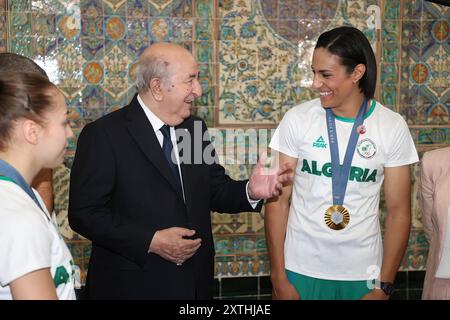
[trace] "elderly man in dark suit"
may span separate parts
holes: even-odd
[[[69,221],[72,228],[92,241],[92,250],[87,279],[87,298],[93,299],[212,299],[214,263],[214,247],[211,225],[210,211],[233,213],[245,211],[260,211],[263,199],[278,195],[283,183],[292,179],[293,174],[288,167],[279,168],[274,174],[265,174],[263,161],[257,164],[249,181],[234,181],[224,173],[224,169],[214,160],[216,156],[209,139],[203,138],[207,129],[203,121],[191,115],[193,100],[201,95],[197,63],[189,51],[175,44],[159,43],[148,47],[140,57],[137,72],[137,82],[138,92],[129,105],[86,126],[80,135],[71,174],[69,210]],[[198,149],[203,156],[198,157]]]

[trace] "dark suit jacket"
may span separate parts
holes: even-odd
[[[217,164],[181,164],[186,201],[185,203],[164,156],[160,145],[150,123],[135,96],[129,105],[85,126],[80,135],[71,174],[69,210],[69,221],[72,229],[92,241],[92,249],[87,279],[86,294],[88,299],[212,299],[214,267],[214,247],[210,211],[234,213],[245,211],[255,211],[248,202],[245,189],[246,181],[234,181],[225,174],[223,167]],[[154,233],[159,230],[175,226],[196,229],[196,236],[203,238],[201,246],[194,256],[181,266],[177,266],[155,254],[147,252]],[[197,117],[189,117],[178,128],[186,128],[191,134],[192,160],[194,156],[194,141],[200,137],[194,137],[194,122],[199,121],[202,133],[206,132],[206,125]],[[203,149],[211,150],[210,141],[205,141],[196,147]],[[261,202],[256,209],[261,210]]]

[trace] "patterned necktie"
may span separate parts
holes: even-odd
[[[172,141],[170,137],[170,127],[167,125],[163,125],[160,129],[160,130],[164,137],[162,147],[164,155],[172,172],[179,187],[181,193],[181,181],[178,169],[178,164],[177,166],[175,155],[173,157],[173,162],[172,160],[173,146]]]

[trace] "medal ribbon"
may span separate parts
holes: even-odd
[[[357,127],[363,124],[367,106],[367,101],[365,97],[354,123],[346,150],[343,164],[341,167],[340,162],[337,135],[336,133],[335,118],[331,108],[326,108],[327,127],[330,149],[332,168],[332,185],[333,205],[343,205],[346,190],[348,181],[348,177],[351,166],[352,159],[355,151],[359,135],[357,131]]]
[[[0,160],[0,177],[5,177],[1,180],[8,180],[13,182],[23,189],[32,199],[44,213],[45,213],[38,200],[31,188],[19,172],[13,167],[5,161],[1,159]]]

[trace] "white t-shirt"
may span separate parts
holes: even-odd
[[[46,214],[34,202],[18,185],[10,181],[0,180],[0,300],[7,300],[12,299],[9,285],[12,281],[33,271],[50,267],[57,293],[58,299],[71,300],[76,299],[74,288],[74,271],[72,257],[66,245],[57,230],[55,215],[50,217],[41,198],[37,192],[33,190]]]
[[[321,106],[320,99],[315,99],[296,106],[287,112],[273,136],[270,147],[291,157],[298,158],[285,241],[285,268],[294,272],[321,279],[340,280],[366,280],[378,277],[374,270],[381,268],[382,256],[382,241],[379,220],[379,210],[380,190],[384,177],[384,168],[410,164],[418,161],[418,156],[406,122],[400,115],[372,100],[364,122],[366,132],[359,136],[353,159],[343,205],[350,211],[350,222],[343,230],[332,230],[326,224],[324,218],[325,212],[332,204],[331,158],[330,154],[325,110]],[[340,163],[342,164],[354,120],[336,117],[336,129],[339,149]]]

